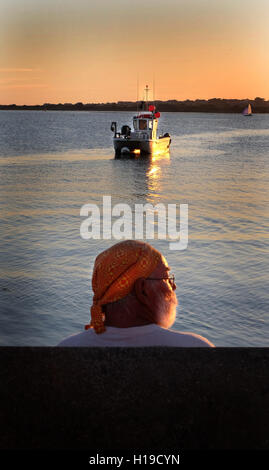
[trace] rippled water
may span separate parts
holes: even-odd
[[[165,255],[176,277],[179,305],[175,329],[203,334],[217,346],[268,346],[269,275],[268,268],[269,163],[269,115],[254,115],[250,118],[231,114],[162,113],[159,128],[173,136],[170,155],[144,159],[114,159],[110,122],[116,120],[119,125],[130,122],[131,113],[81,112],[0,111],[0,205],[1,239],[0,246],[1,262],[0,285],[0,345],[54,345],[67,335],[81,330],[88,321],[92,295],[89,283],[94,257],[117,240],[85,240],[80,237],[81,207],[86,203],[98,204],[102,215],[103,195],[111,195],[113,206],[120,202],[129,204],[133,212],[136,203],[189,204],[189,240],[187,250],[171,251],[167,240],[148,240]]]

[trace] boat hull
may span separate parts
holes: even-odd
[[[140,153],[147,154],[151,154],[158,153],[167,152],[170,146],[171,140],[170,136],[154,140],[147,140],[149,139],[142,140],[127,138],[115,137],[113,140],[115,152],[118,156],[126,148],[130,152],[136,153],[136,151],[140,151]]]

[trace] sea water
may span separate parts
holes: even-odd
[[[53,346],[66,336],[83,330],[84,325],[89,322],[92,296],[91,274],[96,255],[119,240],[112,239],[83,239],[80,234],[82,219],[79,212],[84,204],[95,204],[102,209],[103,197],[110,196],[112,204],[127,203],[133,211],[135,204],[188,204],[188,244],[185,250],[170,250],[168,241],[164,239],[147,240],[164,254],[176,278],[178,301],[177,318],[173,328],[182,331],[190,331],[203,335],[217,346],[268,347],[269,275],[268,263],[269,233],[269,116],[265,114],[250,117],[234,114],[162,113],[159,124],[160,131],[169,132],[172,139],[170,154],[153,158],[115,159],[110,128],[111,121],[117,121],[118,126],[131,123],[132,112],[0,111],[0,218],[1,230],[0,251],[1,261],[0,284],[0,346]]]

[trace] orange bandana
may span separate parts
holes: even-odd
[[[104,324],[105,316],[102,310],[102,305],[113,302],[123,298],[130,293],[136,280],[142,277],[147,278],[156,267],[161,260],[161,255],[158,251],[148,244],[140,241],[129,240],[118,243],[98,255],[95,261],[94,269],[92,279],[92,288],[94,293],[93,302],[91,309],[91,320],[90,324],[85,326],[85,329],[94,328],[96,333],[102,333],[106,330]]]

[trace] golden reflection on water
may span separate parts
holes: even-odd
[[[161,188],[162,168],[163,164],[170,164],[170,153],[169,151],[165,153],[154,153],[150,158],[149,162],[149,166],[146,174],[148,186],[148,189],[153,197],[156,198],[159,194]]]
[[[113,157],[111,151],[107,149],[87,149],[75,153],[71,151],[63,153],[63,152],[56,153],[50,154],[51,153],[37,154],[28,155],[12,156],[0,157],[0,166],[13,165],[26,165],[24,164],[38,165],[55,161],[72,162],[78,162],[88,160],[109,160]]]

